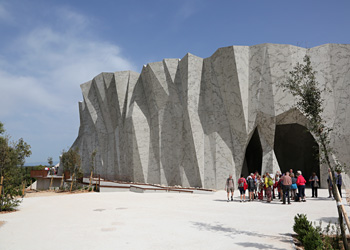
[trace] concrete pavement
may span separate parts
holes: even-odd
[[[100,249],[105,250],[114,249],[221,249],[293,249],[290,235],[293,231],[294,217],[297,213],[305,213],[310,221],[322,221],[324,226],[330,221],[335,222],[337,218],[337,211],[335,202],[327,198],[328,194],[327,190],[321,188],[318,199],[308,198],[306,202],[293,203],[289,205],[283,205],[275,199],[271,204],[259,201],[240,203],[238,199],[238,190],[235,191],[235,200],[231,202],[226,202],[226,194],[223,190],[211,194],[145,193],[122,192],[104,193],[91,193],[25,198],[19,208],[19,212],[0,214],[0,221],[7,221],[0,228],[0,250],[24,249],[30,250],[50,249],[54,250],[85,249]],[[306,189],[306,195],[310,198],[311,190]],[[349,214],[349,206],[345,205]]]

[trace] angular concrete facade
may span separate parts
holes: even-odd
[[[72,147],[78,147],[82,156],[82,165],[85,173],[89,173],[91,152],[97,151],[95,162],[96,172],[106,179],[131,181],[158,184],[222,189],[228,175],[233,174],[236,180],[241,173],[247,174],[255,170],[262,172],[285,171],[292,167],[295,171],[301,169],[306,179],[313,170],[321,177],[322,185],[326,183],[326,170],[313,156],[315,143],[311,134],[306,131],[307,122],[301,113],[293,108],[294,98],[278,86],[298,62],[301,62],[306,53],[310,55],[314,69],[318,72],[316,80],[333,91],[325,96],[326,106],[324,113],[328,126],[333,127],[332,143],[337,152],[332,158],[347,163],[350,159],[350,66],[350,45],[328,44],[308,49],[289,45],[269,44],[262,44],[254,46],[232,46],[218,49],[211,57],[203,59],[188,53],[183,59],[165,59],[161,62],[150,63],[143,67],[141,74],[129,71],[110,73],[102,73],[90,81],[81,85],[84,101],[79,103],[80,119],[81,123],[78,137]]]

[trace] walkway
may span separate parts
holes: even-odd
[[[324,226],[330,221],[337,221],[337,212],[335,202],[327,198],[327,190],[319,190],[320,198],[316,199],[309,198],[307,202],[293,203],[289,205],[283,205],[276,200],[270,204],[259,202],[252,202],[240,203],[236,196],[234,202],[226,202],[226,194],[223,190],[212,194],[144,193],[123,192],[99,193],[92,193],[39,197],[25,198],[20,207],[20,211],[14,213],[0,214],[0,221],[7,221],[0,228],[0,250],[23,249],[30,250],[53,249],[51,250],[90,249],[187,249],[274,249],[278,250],[292,249],[291,236],[294,216],[298,213],[306,213],[309,219],[313,221],[322,221]],[[305,192],[310,196],[311,189]],[[349,206],[345,206],[349,214]]]

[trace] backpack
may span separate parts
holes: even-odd
[[[238,183],[239,185],[237,186],[241,187],[244,187],[244,181],[241,179],[239,179]]]
[[[270,178],[268,178],[268,186],[273,186],[273,180]]]
[[[253,178],[251,178],[248,180],[248,184],[250,188],[253,188],[254,186],[254,182],[255,182]]]

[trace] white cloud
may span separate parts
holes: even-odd
[[[52,100],[60,106],[66,101],[56,101],[58,94],[62,97],[70,97],[80,95],[79,85],[91,79],[100,72],[125,70],[129,70],[134,68],[132,64],[126,59],[122,57],[118,46],[95,39],[88,39],[77,35],[86,29],[85,25],[72,26],[80,28],[76,32],[60,30],[55,30],[51,27],[37,27],[22,35],[14,41],[11,47],[15,54],[14,58],[7,61],[2,58],[0,64],[6,66],[10,72],[0,72],[0,93],[7,93],[7,98],[0,98],[0,106],[15,102],[8,99],[16,100],[16,102],[26,101],[30,105],[40,104],[47,99]],[[87,23],[82,16],[69,12],[60,10],[59,13],[64,15],[63,19],[67,20],[71,23],[75,20],[78,24]],[[11,108],[15,108],[19,105],[11,105],[9,110],[2,111],[1,115],[11,112]],[[52,103],[44,107],[53,111],[57,109]],[[42,101],[38,101],[38,95]]]
[[[0,70],[0,91],[1,95],[0,102],[1,109],[0,110],[0,117],[2,117],[20,112],[24,108],[32,108],[45,107],[52,111],[58,111],[57,107],[52,103],[56,103],[58,99],[55,95],[43,87],[38,79],[34,77],[28,76],[12,75]]]
[[[5,122],[5,127],[9,132],[14,133],[15,138],[23,137],[31,138],[29,142],[32,146],[33,152],[32,161],[39,161],[41,151],[48,151],[42,143],[46,139],[52,145],[58,142],[63,143],[64,139],[69,141],[64,145],[55,145],[60,150],[72,143],[77,135],[79,124],[78,107],[77,103],[82,99],[80,85],[102,72],[111,72],[123,70],[133,70],[134,66],[121,54],[121,50],[118,46],[102,40],[93,35],[93,28],[91,28],[89,19],[82,15],[65,8],[58,8],[53,14],[53,22],[43,22],[39,25],[34,26],[29,30],[23,30],[18,27],[19,35],[13,39],[11,44],[7,44],[6,48],[0,48],[0,121]],[[22,125],[21,131],[14,132],[13,128],[19,129]],[[0,19],[2,14],[0,4]],[[68,126],[70,131],[66,132]],[[14,126],[10,128],[6,126]]]
[[[199,7],[199,5],[196,0],[188,0],[184,2],[184,3],[180,8],[178,12],[178,16],[179,16],[184,20],[188,19],[190,17],[196,12]]]
[[[90,20],[92,19],[91,17],[87,18],[87,17],[83,15],[73,11],[67,8],[58,8],[56,11],[57,15],[60,19],[60,21],[64,23],[68,23],[69,22],[73,28],[73,30],[77,31],[77,29],[80,29],[81,30],[87,27],[92,24],[91,23]]]
[[[11,20],[12,19],[10,14],[7,10],[3,3],[0,3],[0,21],[2,20],[7,22]]]

